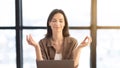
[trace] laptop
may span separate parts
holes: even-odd
[[[45,60],[43,61],[39,61],[38,64],[38,68],[74,68],[74,61],[72,60]]]

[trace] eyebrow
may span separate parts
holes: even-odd
[[[56,20],[54,17],[52,20]],[[65,20],[63,19],[58,19],[61,20]]]

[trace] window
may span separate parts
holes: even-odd
[[[15,1],[13,0],[0,0],[0,40],[1,38],[0,43],[0,68],[16,68],[16,48],[15,43],[16,45],[15,38],[15,28],[14,30],[15,22]]]
[[[97,4],[98,8],[97,21],[98,26],[97,35],[97,62],[96,62],[97,64],[97,68],[118,68],[120,67],[119,63],[120,65],[120,53],[119,55],[120,49],[119,45],[120,35],[119,37],[120,33],[120,10],[118,9],[120,5],[119,3],[120,1],[118,0],[98,0],[98,6]]]
[[[42,38],[43,38],[46,33],[46,21],[49,14],[51,10],[55,8],[59,8],[64,10],[67,16],[69,24],[71,36],[76,38],[79,44],[81,42],[86,35],[91,36],[92,36],[93,41],[90,46],[86,47],[82,50],[81,55],[79,62],[80,62],[79,68],[116,68],[120,67],[120,58],[119,60],[120,54],[119,55],[120,49],[119,45],[120,35],[120,18],[119,1],[120,0],[56,0],[51,0],[53,1],[45,0],[0,0],[0,10],[1,8],[0,17],[0,39],[1,37],[0,46],[0,68],[9,68],[7,67],[14,68],[35,68],[36,66],[36,58],[35,51],[33,47],[27,44],[26,39],[26,35],[28,34],[32,34],[33,38],[37,41],[38,41]],[[115,64],[112,63],[114,62]]]
[[[120,29],[100,29],[96,32],[98,33],[97,40],[97,68],[115,68],[113,67],[118,68],[120,67],[120,64],[119,66],[120,63],[120,57],[119,59],[120,55],[120,52],[119,54],[120,50],[119,44],[120,36]],[[114,61],[115,64],[113,64]]]
[[[0,15],[0,26],[15,26],[15,0],[0,0],[0,10],[1,8],[0,12],[1,10]]]
[[[90,7],[91,1],[89,0],[75,0],[77,1],[71,0],[23,0],[23,23],[24,21],[23,25],[26,26],[46,26],[46,20],[48,16],[51,11],[52,10],[56,8],[59,8],[64,10],[68,18],[69,24],[69,26],[90,26]]]
[[[98,5],[97,6],[98,10],[98,14],[97,18],[98,16],[97,20],[98,18],[97,24],[98,22],[98,26],[120,26],[120,22],[119,24],[120,20],[120,10],[118,9],[120,5],[119,3],[120,1],[118,0],[98,0]]]

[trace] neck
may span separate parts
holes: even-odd
[[[61,31],[60,34],[58,31],[57,33],[53,33],[52,38],[54,41],[59,41],[63,40],[63,36]]]

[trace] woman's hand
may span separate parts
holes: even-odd
[[[78,47],[76,47],[75,51],[74,49],[75,53],[79,52],[80,49],[87,46],[88,44],[89,46],[92,41],[91,37],[86,36],[85,38]]]
[[[86,47],[84,46],[90,45],[92,41],[91,37],[86,36],[85,38],[78,47],[78,49],[81,48]]]
[[[39,46],[39,44],[35,42],[31,35],[30,34],[26,36],[26,39],[29,45],[31,45],[35,47]]]

